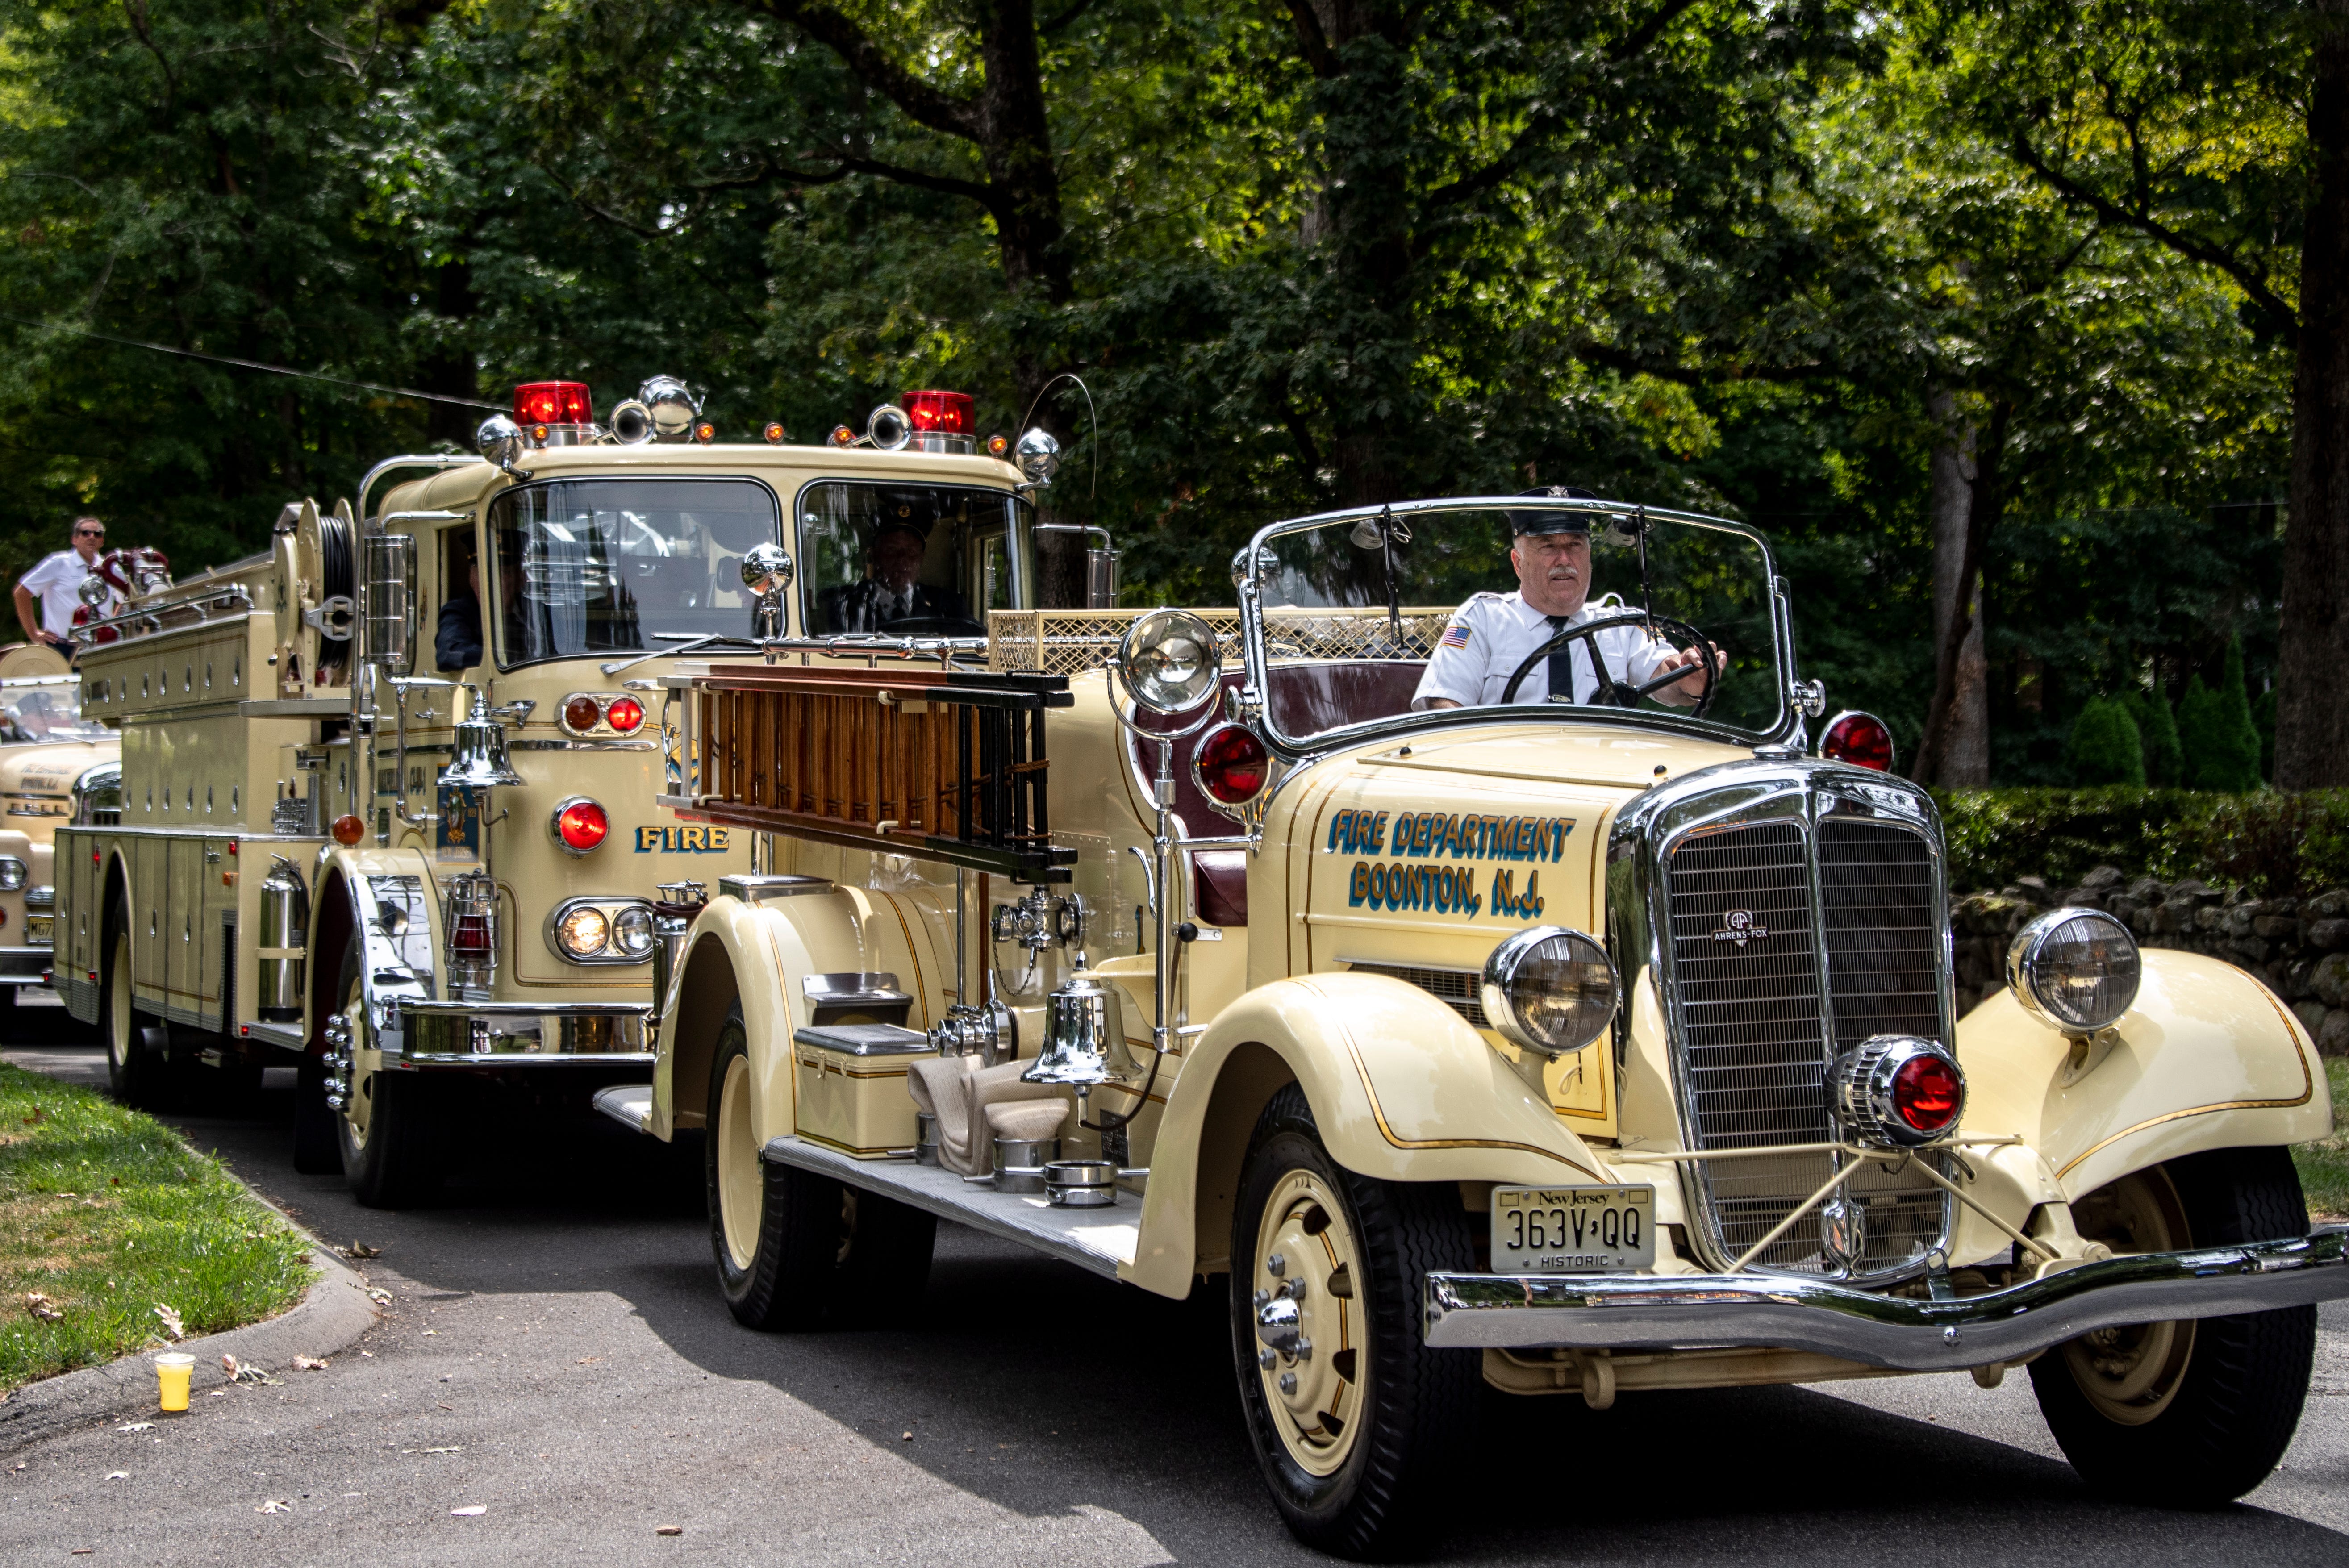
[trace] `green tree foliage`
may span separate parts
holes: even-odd
[[[2077,783],[2089,786],[2121,784],[2142,786],[2147,782],[2143,745],[2139,731],[2127,707],[2119,700],[2099,696],[2090,699],[2075,719],[2070,738],[2070,760]]]
[[[2132,687],[2127,698],[2131,717],[2136,721],[2143,743],[2146,782],[2159,788],[2176,787],[2182,778],[2182,754],[2175,717],[2167,697],[2159,691]]]
[[[2233,678],[2223,676],[2219,687],[2205,686],[2198,675],[2190,679],[2178,709],[2178,727],[2183,757],[2183,781],[2189,789],[2237,792],[2256,789],[2260,784],[2258,740],[2241,689],[2240,654],[2230,643],[2227,663]]]
[[[2230,787],[2238,791],[2257,789],[2261,781],[2261,740],[2246,688],[2243,652],[2239,639],[2231,639],[2227,645],[2218,695],[2221,712]]]

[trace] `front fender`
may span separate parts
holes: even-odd
[[[905,948],[897,921],[877,919],[870,896],[857,889],[838,889],[756,903],[724,895],[711,901],[690,927],[660,1031],[648,1130],[664,1139],[705,1122],[710,1056],[730,1007],[740,1003],[753,1079],[753,1131],[760,1143],[798,1130],[792,1033],[807,1021],[808,1010],[801,981],[808,974],[887,968]]]
[[[2036,1020],[2003,987],[1961,1022],[1957,1048],[1969,1085],[1968,1130],[1984,1134],[2017,1134],[2044,1156],[2065,1198],[2076,1198],[2134,1171],[2207,1149],[2289,1144],[2327,1136],[2333,1125],[2329,1092],[2312,1039],[2279,1000],[2251,975],[2221,961],[2186,952],[2147,949],[2137,1003],[2117,1025],[2080,1044]]]
[[[1125,1277],[1150,1289],[1179,1297],[1202,1266],[1224,1264],[1217,1222],[1227,1224],[1247,1140],[1265,1099],[1279,1082],[1294,1078],[1310,1103],[1324,1145],[1340,1165],[1370,1177],[1414,1181],[1608,1182],[1605,1167],[1513,1068],[1454,1009],[1417,987],[1387,976],[1330,973],[1278,980],[1248,992],[1218,1016],[1187,1055],[1168,1099],[1152,1154],[1135,1259]],[[1244,1095],[1218,1095],[1228,1071],[1250,1084]]]
[[[438,885],[430,862],[419,850],[409,847],[343,848],[330,845],[320,855],[316,884],[323,889],[338,884],[346,903],[353,939],[362,944],[359,970],[362,996],[378,1048],[394,1057],[406,1048],[398,1002],[434,1000],[440,997],[440,954],[445,951]],[[394,879],[413,879],[414,897],[400,895],[403,883]],[[326,1010],[340,1010],[341,997],[329,992]],[[338,976],[318,976],[329,988],[338,984]],[[402,919],[388,923],[384,915],[395,908]]]

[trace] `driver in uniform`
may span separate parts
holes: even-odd
[[[1586,607],[1590,578],[1590,513],[1571,511],[1524,510],[1506,512],[1514,536],[1509,558],[1521,585],[1514,593],[1477,593],[1454,614],[1433,649],[1410,706],[1421,711],[1499,704],[1509,678],[1528,655],[1562,630],[1627,612],[1612,600]],[[1676,650],[1635,624],[1622,624],[1594,634],[1607,663],[1609,679],[1637,686],[1673,669],[1689,668],[1690,676],[1649,694],[1670,706],[1692,706],[1704,692],[1703,657],[1694,649]],[[1559,644],[1521,683],[1514,699],[1517,703],[1590,702],[1601,684],[1590,659],[1590,638]],[[1547,498],[1595,499],[1590,491],[1554,485],[1520,493]]]

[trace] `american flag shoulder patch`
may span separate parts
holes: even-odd
[[[1448,625],[1439,639],[1439,647],[1456,650],[1466,648],[1470,640],[1471,629],[1467,624],[1455,621]]]

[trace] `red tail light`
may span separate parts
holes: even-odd
[[[1946,1060],[1933,1056],[1918,1056],[1902,1064],[1895,1075],[1892,1090],[1893,1109],[1903,1123],[1920,1134],[1930,1136],[1944,1132],[1956,1122],[1962,1108],[1963,1091],[1959,1076]]]
[[[476,911],[457,914],[450,934],[450,948],[454,954],[465,955],[485,955],[491,953],[493,944],[492,923],[487,913]]]
[[[1895,761],[1895,747],[1888,727],[1874,716],[1860,711],[1847,711],[1837,715],[1824,731],[1819,747],[1820,755],[1830,759],[1878,771],[1889,771]]]
[[[915,429],[968,436],[974,432],[975,410],[974,398],[968,394],[947,391],[927,390],[904,393],[900,403]]]
[[[624,734],[635,732],[644,722],[645,711],[641,704],[632,697],[623,696],[613,700],[605,710],[605,721],[612,730]]]
[[[609,832],[608,816],[604,808],[592,799],[581,798],[564,802],[557,810],[553,823],[555,836],[564,848],[575,853],[584,853],[598,847]]]
[[[587,384],[571,381],[546,381],[520,384],[514,388],[513,417],[520,425],[587,424],[593,421],[592,397]]]
[[[1243,726],[1226,724],[1210,730],[1197,745],[1195,760],[1195,779],[1202,791],[1219,804],[1235,807],[1246,805],[1262,792],[1269,773],[1269,754],[1260,738]]]

